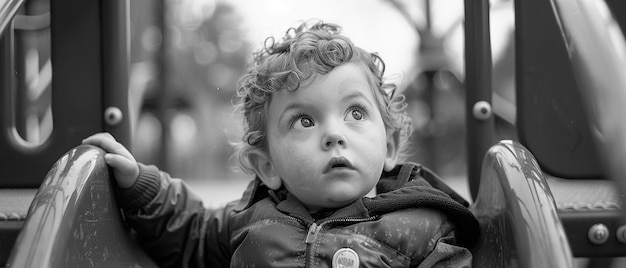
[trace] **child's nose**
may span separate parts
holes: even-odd
[[[337,146],[346,148],[345,147],[347,146],[345,137],[338,131],[334,130],[335,131],[329,131],[322,141],[322,148],[325,150],[329,150]]]

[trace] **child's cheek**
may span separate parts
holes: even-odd
[[[286,143],[281,152],[281,157],[283,164],[283,168],[289,170],[291,175],[298,175],[292,173],[300,173],[304,170],[308,169],[311,164],[310,153],[307,153],[302,144],[290,143]]]
[[[368,163],[373,166],[379,166],[382,157],[383,159],[387,152],[387,140],[382,137],[386,137],[385,136],[384,132],[377,134],[373,132],[368,135],[364,135],[362,139],[358,141],[360,146],[354,146],[357,151],[357,154],[363,157],[364,161]]]
[[[286,147],[286,154],[285,152],[286,161],[292,161],[293,165],[297,167],[304,167],[306,162],[307,155],[302,151],[302,145],[294,144],[288,144],[290,145]]]

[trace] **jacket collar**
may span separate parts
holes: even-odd
[[[309,223],[321,221],[350,218],[366,218],[370,217],[369,211],[367,209],[363,204],[363,200],[359,199],[347,206],[341,208],[324,210],[314,214],[309,213],[305,206],[292,194],[287,194],[286,199],[285,199],[276,204],[276,209],[284,213]]]
[[[390,199],[411,199],[423,192],[428,192],[439,196],[451,198],[463,206],[468,207],[469,203],[452,189],[436,175],[433,172],[419,164],[409,163],[398,165],[389,172],[384,171],[376,187],[377,196],[373,198],[363,198],[367,204],[374,204],[383,199],[387,202],[391,201]],[[285,201],[289,202],[280,206],[285,212],[292,212],[300,215],[309,214],[303,212],[304,206],[299,200],[285,190],[284,188],[277,191],[273,191],[263,184],[260,178],[256,177],[249,184],[243,194],[242,197],[234,209],[237,212],[244,210],[262,199],[269,197],[273,199],[274,203],[279,204]],[[360,214],[364,213],[361,209],[352,207],[359,206],[363,203],[360,199],[357,203],[342,209],[337,210],[345,214],[353,213]],[[381,206],[385,207],[383,203]]]
[[[470,245],[474,243],[478,236],[479,229],[477,220],[467,208],[469,203],[454,191],[431,171],[417,164],[410,163],[397,166],[389,172],[383,172],[380,180],[376,187],[378,195],[372,198],[364,197],[343,208],[331,211],[326,215],[318,218],[324,220],[343,218],[366,218],[379,215],[402,209],[414,207],[428,207],[437,209],[448,215],[449,219],[453,221],[459,230],[458,239],[461,244]],[[277,191],[270,191],[258,177],[251,181],[238,204],[233,208],[236,213],[244,210],[260,200],[269,197],[273,199],[278,210],[311,224],[315,219],[298,199],[284,189]]]
[[[455,194],[453,190],[451,189],[430,171],[418,164],[412,163],[406,163],[401,165],[397,165],[394,169],[388,172],[384,171],[376,187],[377,194],[384,193],[400,188],[408,182],[420,177],[425,171],[432,175],[424,177],[435,177],[432,179],[428,180],[428,182],[438,188],[437,186],[442,186],[447,189],[446,193],[451,194],[449,193]],[[259,177],[255,177],[248,185],[241,198],[234,210],[238,212],[250,207],[253,204],[267,197],[271,197],[275,203],[279,203],[290,195],[284,189],[277,191],[273,191],[263,184]],[[458,200],[466,203],[468,203],[464,200]],[[292,197],[294,200],[299,202],[297,199]]]

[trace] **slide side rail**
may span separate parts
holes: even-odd
[[[481,179],[476,200],[470,208],[479,221],[481,228],[481,237],[474,251],[474,266],[479,267],[573,267],[571,251],[561,222],[557,213],[555,202],[547,182],[533,155],[519,143],[512,141],[501,141],[487,151],[482,166]]]
[[[19,235],[9,258],[9,267],[157,267],[148,256],[140,249],[131,236],[130,230],[125,225],[115,200],[109,170],[103,158],[105,152],[95,146],[81,145],[67,152],[53,165],[32,202],[22,230]]]

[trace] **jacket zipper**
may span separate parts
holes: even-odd
[[[313,248],[311,244],[316,240],[319,233],[325,225],[333,224],[338,223],[352,223],[363,222],[373,220],[377,218],[377,216],[373,216],[366,218],[348,218],[334,219],[323,222],[319,224],[313,222],[309,227],[305,241],[307,245],[306,266],[304,267],[313,267]],[[303,222],[299,220],[301,223]]]
[[[323,222],[317,225],[314,221],[309,227],[305,242],[309,244],[315,241],[317,237],[317,236],[321,230],[325,225],[343,222],[344,223],[354,223],[368,221],[373,220],[377,218],[377,216],[370,216],[372,217],[364,218],[348,218],[334,219]]]

